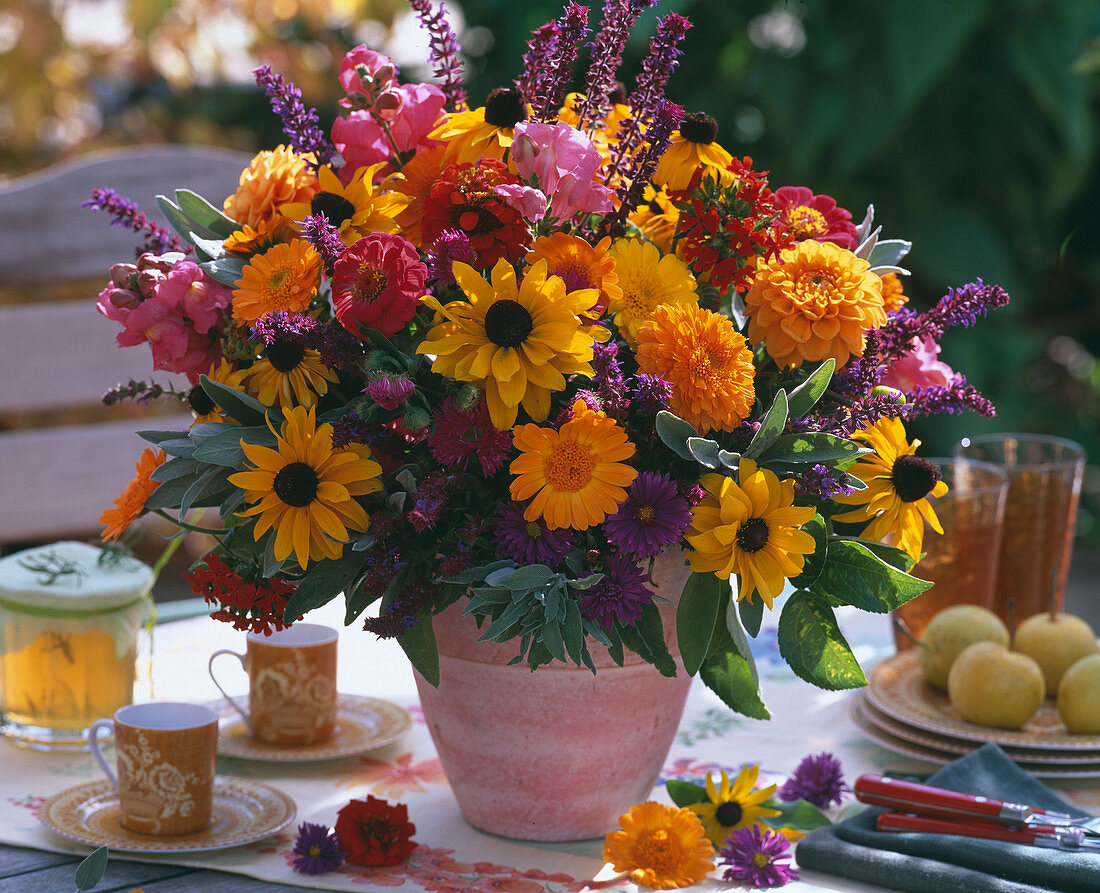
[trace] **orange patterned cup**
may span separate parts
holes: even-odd
[[[92,755],[118,792],[120,805],[120,824],[131,831],[157,836],[182,835],[201,831],[210,823],[218,730],[218,714],[209,707],[185,703],[155,702],[121,707],[111,719],[99,719],[90,726],[89,739]],[[97,735],[100,728],[114,729],[117,776],[102,755]]]
[[[250,632],[246,638],[246,655],[225,649],[214,652],[209,661],[210,675],[226,699],[243,718],[253,737],[265,743],[295,745],[321,743],[331,738],[335,729],[337,706],[336,670],[338,630],[317,624],[298,623],[267,636]],[[213,675],[213,661],[222,654],[235,656],[249,675],[249,710],[245,711],[225,690]]]

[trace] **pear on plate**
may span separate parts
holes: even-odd
[[[1063,674],[1057,690],[1057,708],[1068,731],[1074,734],[1100,734],[1100,653],[1092,653],[1076,661]]]
[[[951,606],[936,613],[928,623],[920,642],[919,661],[925,677],[930,684],[941,689],[947,690],[949,672],[958,655],[968,646],[980,641],[991,641],[1006,645],[1010,642],[1008,629],[998,616],[984,607],[970,604],[960,604]]]
[[[1081,618],[1071,614],[1044,612],[1029,617],[1020,623],[1015,632],[1015,649],[1035,659],[1042,669],[1048,693],[1054,695],[1058,690],[1063,674],[1081,658],[1097,652],[1097,642],[1095,633],[1089,624]]]
[[[956,657],[948,676],[948,694],[950,702],[964,718],[977,725],[1008,729],[1019,729],[1032,717],[1043,703],[1046,692],[1042,669],[1033,658],[997,642],[984,641],[969,645]]]

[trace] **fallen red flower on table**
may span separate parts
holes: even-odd
[[[334,830],[349,863],[365,866],[386,866],[396,864],[406,859],[416,847],[416,843],[411,839],[416,830],[414,825],[408,821],[407,808],[404,804],[391,805],[386,801],[369,795],[365,801],[353,799],[338,812]]]

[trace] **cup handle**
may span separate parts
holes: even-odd
[[[241,717],[246,725],[250,727],[250,717],[230,695],[225,690],[218,681],[213,672],[213,665],[215,658],[221,655],[230,655],[238,659],[243,669],[247,670],[245,656],[229,649],[221,649],[214,652],[211,656],[208,662],[208,672],[212,680],[218,689],[233,708]]]
[[[115,773],[109,766],[100,749],[98,733],[100,729],[108,729],[113,733],[115,727],[114,720],[109,718],[95,720],[89,728],[88,735],[89,747],[93,757],[99,766],[109,779],[113,787],[117,790],[118,782]]]

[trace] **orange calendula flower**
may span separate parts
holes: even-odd
[[[794,482],[790,479],[780,481],[772,471],[758,467],[754,461],[742,457],[738,470],[738,481],[718,473],[705,474],[700,483],[705,492],[703,499],[692,510],[692,524],[685,537],[693,549],[687,555],[693,572],[712,572],[720,579],[727,579],[732,573],[739,576],[738,600],[750,599],[758,592],[768,609],[784,587],[785,579],[799,575],[804,570],[805,556],[814,552],[815,540],[809,533],[798,529],[816,514],[814,507],[794,506]]]
[[[713,868],[714,847],[704,835],[704,828],[698,817],[690,809],[648,801],[632,807],[619,821],[622,830],[611,832],[605,838],[603,857],[616,871],[627,872],[634,883],[659,889],[672,889],[690,886],[703,880]]]
[[[728,317],[690,304],[657,306],[653,320],[640,328],[636,355],[640,372],[661,376],[673,386],[669,410],[690,423],[703,435],[714,429],[733,431],[750,414],[754,403],[754,369],[752,355],[743,336],[735,330]]]
[[[896,273],[888,272],[881,275],[883,304],[887,313],[895,312],[907,304],[908,299],[904,292],[900,278]]]
[[[232,306],[233,318],[239,323],[250,324],[262,317],[277,311],[294,313],[306,311],[317,292],[322,266],[321,257],[308,241],[295,239],[288,244],[276,244],[262,254],[253,256],[245,267],[233,293]]]
[[[847,497],[834,497],[834,502],[855,507],[850,511],[833,516],[833,520],[844,522],[870,522],[863,532],[864,537],[874,540],[890,539],[915,560],[920,559],[925,522],[936,532],[942,534],[943,529],[927,496],[940,497],[948,492],[948,484],[942,480],[938,465],[915,455],[920,440],[908,441],[901,419],[883,418],[872,427],[852,434],[853,440],[861,441],[874,449],[874,453],[863,456],[846,470],[867,484],[867,488]]]
[[[404,196],[407,201],[405,206],[396,216],[400,234],[415,246],[426,249],[432,246],[423,244],[422,229],[425,202],[433,185],[449,162],[445,160],[447,145],[440,144],[416,153],[402,168],[400,173],[391,175],[387,180],[387,185]]]
[[[820,361],[832,357],[840,367],[864,349],[866,331],[886,323],[881,279],[870,270],[868,262],[832,243],[808,239],[783,250],[776,259],[759,258],[750,289],[745,298],[749,338],[754,344],[765,340],[768,353],[780,366],[796,367],[806,361]]]
[[[106,525],[100,537],[106,541],[116,541],[143,512],[148,498],[159,486],[160,482],[151,480],[151,476],[158,467],[166,461],[166,453],[146,447],[135,465],[136,475],[126,486],[123,492],[114,501],[115,508],[105,510],[99,519],[100,523]]]
[[[224,242],[224,247],[227,254],[248,257],[255,254],[265,252],[276,244],[288,242],[297,234],[289,220],[281,217],[261,221],[255,228],[246,224],[239,230],[231,234]]]
[[[558,430],[527,424],[513,429],[513,442],[521,454],[510,464],[510,470],[516,477],[509,486],[512,498],[518,501],[532,500],[523,513],[528,522],[542,517],[550,529],[569,528],[583,530],[600,523],[622,505],[627,495],[626,489],[637,477],[638,471],[623,462],[635,454],[635,445],[628,440],[624,429],[604,413],[588,409],[583,400],[576,400],[572,408],[573,417]]]
[[[309,216],[324,213],[330,224],[338,229],[346,245],[351,245],[360,238],[374,232],[392,234],[397,232],[398,226],[394,219],[407,204],[409,198],[399,193],[382,192],[374,187],[374,176],[385,166],[385,162],[362,169],[346,187],[327,165],[318,170],[320,189],[309,201],[298,201],[279,206],[280,214],[299,225]]]
[[[226,215],[241,224],[245,224],[255,229],[263,222],[279,217],[279,205],[295,202],[309,202],[319,188],[317,178],[309,166],[310,157],[298,154],[284,144],[273,150],[259,152],[241,174],[238,188],[234,194],[226,199],[223,205]]]
[[[607,308],[611,302],[621,299],[622,295],[615,261],[608,252],[612,240],[607,236],[594,246],[584,239],[559,232],[537,238],[526,258],[529,265],[541,260],[546,260],[549,275],[558,276],[565,282],[567,291],[592,288],[598,289],[601,293],[595,308],[600,311]]]

